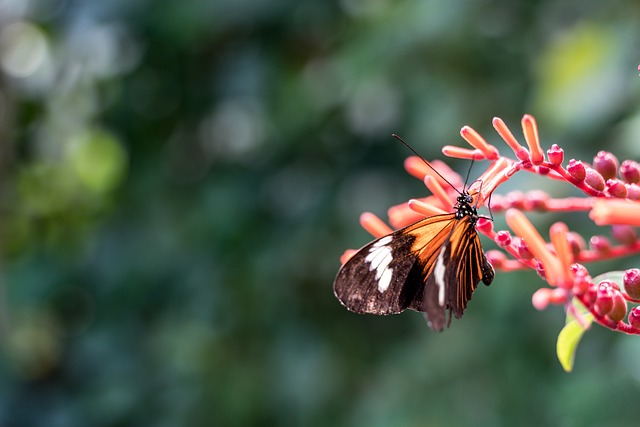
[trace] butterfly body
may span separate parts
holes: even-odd
[[[367,244],[342,266],[334,282],[334,294],[349,311],[381,315],[396,314],[408,309],[424,312],[431,328],[438,331],[443,329],[450,321],[452,313],[457,318],[461,317],[473,292],[480,281],[488,285],[493,281],[494,270],[485,257],[475,225],[479,217],[471,195],[465,191],[459,195],[453,212],[426,218]]]

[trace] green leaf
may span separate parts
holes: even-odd
[[[571,372],[573,367],[577,347],[584,333],[593,320],[593,316],[586,309],[575,297],[572,304],[576,311],[582,314],[582,318],[588,323],[583,325],[575,319],[575,318],[569,309],[567,313],[567,318],[565,326],[560,332],[558,336],[556,349],[558,358],[563,368],[567,372]]]
[[[598,283],[604,280],[608,280],[617,283],[621,287],[624,280],[625,271],[614,271],[616,270],[604,273],[593,278],[593,283]]]

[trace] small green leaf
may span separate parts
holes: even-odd
[[[567,372],[571,372],[573,367],[576,350],[582,336],[593,320],[593,316],[574,298],[572,304],[576,311],[582,314],[582,318],[586,324],[584,326],[576,320],[569,309],[567,313],[567,320],[565,326],[559,333],[557,341],[557,356],[563,368]]]
[[[614,271],[616,270],[604,273],[593,278],[593,283],[598,283],[602,281],[608,280],[616,283],[621,286],[624,280],[625,271]]]

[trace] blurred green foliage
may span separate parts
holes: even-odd
[[[382,318],[349,314],[332,296],[331,286],[343,249],[362,245],[369,239],[356,223],[364,209],[383,215],[388,206],[424,194],[424,187],[401,170],[407,151],[388,136],[398,132],[426,157],[441,157],[440,146],[461,143],[456,131],[467,123],[495,142],[490,118],[500,115],[516,131],[523,112],[536,115],[545,147],[559,142],[568,157],[588,160],[601,148],[625,158],[639,158],[639,5],[632,1],[526,1],[342,0],[338,2],[288,0],[87,2],[56,0],[0,0],[0,315],[3,353],[0,369],[0,426],[174,426],[179,425],[388,426],[637,425],[640,419],[640,340],[595,328],[583,337],[573,374],[565,374],[555,358],[555,339],[565,315],[556,307],[536,313],[529,296],[543,283],[532,272],[498,275],[492,287],[479,289],[466,315],[443,334],[432,334],[418,313]],[[512,188],[542,188],[559,193],[572,191],[540,181],[513,180]],[[585,217],[571,218],[572,227],[594,233]],[[629,260],[597,267],[618,269],[635,265]],[[542,228],[558,218],[536,217]]]

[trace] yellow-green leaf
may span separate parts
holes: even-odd
[[[568,310],[567,317],[567,321],[564,327],[560,332],[558,336],[556,349],[558,358],[563,368],[567,372],[571,372],[574,364],[576,350],[581,339],[584,333],[593,320],[593,315],[587,312],[583,313],[587,310],[574,298],[573,305],[577,312],[581,313],[581,317],[586,324],[584,325],[577,321],[573,315]]]

